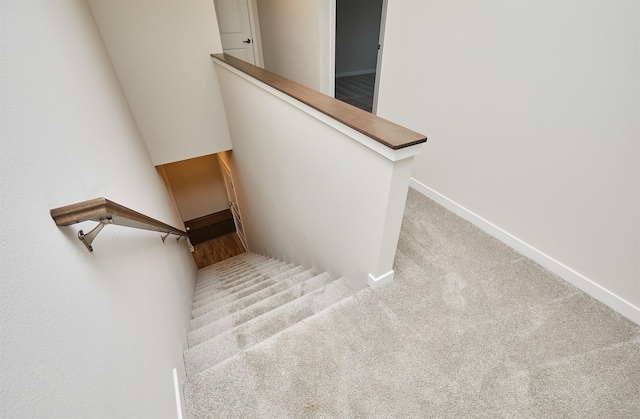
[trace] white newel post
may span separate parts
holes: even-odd
[[[415,148],[414,154],[396,161],[391,161],[391,179],[384,223],[382,227],[382,234],[381,245],[377,263],[369,274],[367,280],[367,284],[374,289],[393,281],[395,273],[393,267],[402,221],[414,158],[414,155],[418,153],[423,145],[418,145],[410,148]]]

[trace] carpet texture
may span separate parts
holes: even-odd
[[[411,418],[434,417],[525,417],[640,418],[640,327],[410,188],[395,264],[396,281],[378,290],[365,289],[354,295],[337,297],[333,303],[265,339],[241,349],[223,361],[189,376],[183,389],[189,418],[237,417],[267,418],[336,417]]]

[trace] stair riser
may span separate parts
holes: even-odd
[[[197,291],[194,297],[194,301],[199,301],[211,297],[220,292],[233,287],[247,281],[263,275],[260,271],[254,271],[246,274],[235,281],[229,284],[225,285],[221,283],[216,284],[206,288],[201,291]]]
[[[198,308],[220,299],[236,293],[246,288],[257,284],[267,279],[277,277],[281,274],[286,272],[292,268],[292,266],[283,264],[280,266],[274,267],[266,273],[252,278],[248,280],[244,280],[240,281],[235,285],[226,289],[220,290],[207,297],[197,301],[194,301],[194,308]]]
[[[195,309],[215,302],[216,301],[232,295],[246,288],[248,288],[258,284],[269,278],[267,275],[259,275],[253,278],[227,290],[223,290],[210,297],[194,302],[193,307]]]
[[[207,280],[207,282],[203,282],[196,292],[201,292],[206,291],[206,289],[212,286],[217,286],[232,282],[252,272],[266,272],[274,266],[284,264],[284,262],[272,259],[256,266],[248,266],[227,275],[223,275]]]
[[[282,266],[286,266],[285,262],[274,261],[273,262],[260,267],[252,267],[228,277],[223,277],[218,280],[211,281],[208,286],[196,290],[196,295],[200,295],[220,289],[229,288],[234,283],[238,283],[246,277],[255,273],[266,274]]]
[[[271,279],[266,280],[247,288],[241,290],[236,293],[219,299],[193,309],[192,314],[193,318],[200,316],[208,312],[221,307],[241,298],[245,297],[257,291],[268,287],[278,282]]]
[[[231,269],[236,269],[242,266],[248,266],[252,264],[260,263],[261,260],[268,260],[270,259],[262,256],[254,255],[251,257],[242,257],[248,253],[243,254],[207,267],[200,269],[199,276],[204,275],[206,276],[212,272],[225,272]]]
[[[260,256],[259,257],[248,259],[243,260],[239,260],[234,263],[231,263],[225,266],[221,266],[217,264],[211,265],[200,270],[199,275],[205,275],[209,274],[214,271],[217,274],[227,274],[236,270],[240,269],[244,267],[255,266],[265,262],[273,260],[273,259]]]
[[[199,275],[197,282],[197,290],[199,290],[210,285],[211,284],[227,280],[232,277],[243,274],[243,272],[258,268],[261,266],[273,263],[280,262],[274,259],[266,259],[266,258],[256,263],[249,263],[234,267],[235,268],[223,271],[218,271],[210,272],[208,276],[203,276]]]
[[[228,315],[241,310],[269,297],[310,279],[314,276],[313,269],[303,271],[301,267],[292,269],[293,273],[289,276],[283,276],[283,280],[271,286],[239,299],[217,309],[204,314],[191,320],[190,326],[192,331],[212,322],[216,321]]]
[[[214,366],[220,362],[259,342],[264,340],[285,329],[353,294],[353,292],[344,279],[333,282],[322,288],[277,308],[266,314],[193,347],[184,352],[185,368],[188,377],[192,375]]]
[[[195,331],[189,332],[187,336],[189,348],[194,346],[234,328],[248,322],[277,308],[291,302],[300,297],[314,291],[331,282],[331,278],[328,274],[324,274],[315,278],[315,281],[311,280],[274,295],[248,308],[228,316],[218,321],[205,326]]]

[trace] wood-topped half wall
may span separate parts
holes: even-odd
[[[300,84],[226,54],[211,54],[212,57],[264,83],[273,88],[286,94],[328,116],[394,150],[400,149],[426,142],[427,138],[423,135],[360,109]]]

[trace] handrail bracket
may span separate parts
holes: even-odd
[[[98,222],[98,225],[86,234],[81,229],[78,234],[78,239],[83,242],[89,252],[93,252],[92,243],[106,224],[114,224],[127,227],[163,233],[163,243],[170,234],[188,237],[187,232],[169,225],[104,198],[97,198],[62,207],[51,209],[50,214],[58,226],[70,226],[80,222],[91,221]]]
[[[84,243],[87,248],[89,252],[93,252],[92,243],[97,236],[104,227],[104,226],[109,224],[113,224],[114,222],[112,218],[106,218],[99,221],[98,225],[86,234],[83,233],[83,229],[78,232],[78,239]]]

